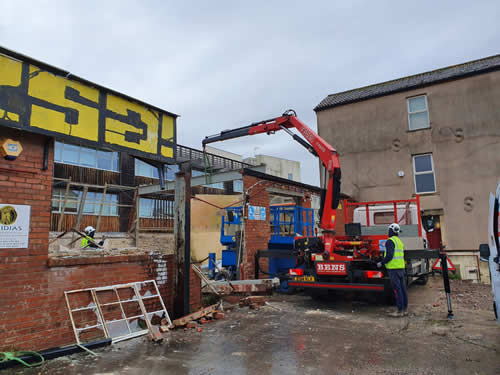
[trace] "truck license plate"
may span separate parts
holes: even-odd
[[[315,277],[313,276],[295,276],[294,279],[294,281],[302,281],[313,282],[315,281]]]
[[[326,275],[345,275],[347,274],[346,265],[345,263],[339,262],[318,262],[320,263],[316,263],[316,268],[317,274]]]

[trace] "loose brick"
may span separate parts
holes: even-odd
[[[222,312],[217,312],[215,315],[215,319],[218,320],[224,319],[225,318],[225,314]]]

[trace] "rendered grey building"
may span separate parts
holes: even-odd
[[[397,199],[407,199],[420,194],[425,219],[431,219],[439,227],[442,242],[447,248],[456,250],[477,249],[480,243],[487,242],[488,202],[489,192],[494,190],[500,177],[500,54],[482,59],[327,96],[315,109],[317,116],[319,134],[339,150],[342,169],[342,192],[362,201]],[[434,243],[439,243],[439,239],[433,238]],[[439,229],[431,237],[439,233]]]

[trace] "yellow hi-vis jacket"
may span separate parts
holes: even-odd
[[[394,253],[392,260],[385,264],[386,269],[405,269],[404,250],[404,245],[402,241],[396,236],[393,236],[388,239],[389,240],[393,242],[395,246]]]
[[[85,248],[90,247],[88,246],[92,243],[88,240],[90,238],[95,241],[93,238],[87,236],[84,238],[82,238],[81,243],[81,248]]]

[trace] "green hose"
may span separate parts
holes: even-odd
[[[42,355],[36,352],[32,351],[20,351],[18,352],[0,352],[0,363],[7,362],[13,360],[18,362],[24,365],[29,368],[39,366],[45,361]],[[22,360],[20,357],[26,355],[30,355],[37,356],[41,359],[40,361],[36,363],[30,364]]]

